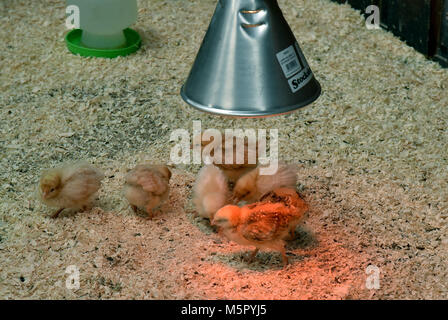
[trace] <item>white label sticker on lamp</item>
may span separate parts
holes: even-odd
[[[281,66],[286,78],[289,78],[298,72],[302,70],[302,66],[298,58],[293,46],[292,45],[287,48],[281,52],[277,53],[277,58]]]

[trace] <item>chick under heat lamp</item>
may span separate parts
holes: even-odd
[[[294,189],[286,188],[279,188],[267,194],[258,202],[240,207],[233,205],[227,205],[216,212],[212,224],[220,228],[225,236],[230,240],[244,246],[253,246],[256,248],[250,256],[249,263],[251,263],[260,249],[269,249],[278,251],[281,253],[284,265],[288,265],[288,260],[285,249],[285,240],[289,240],[294,233],[296,228],[303,218],[308,209],[307,205],[300,197]]]
[[[242,153],[240,156],[237,146],[239,142],[238,137],[234,135],[230,136],[227,143],[231,142],[232,150],[228,149],[226,143],[226,134],[220,134],[221,138],[216,140],[212,135],[208,140],[204,132],[202,132],[198,138],[194,137],[193,141],[200,141],[199,150],[202,155],[205,151],[209,151],[209,155],[212,163],[220,169],[230,184],[234,184],[240,177],[257,167],[258,163],[259,147],[257,140],[251,141],[246,137],[243,138]],[[226,155],[231,150],[232,157],[230,163],[227,163]],[[195,144],[192,144],[191,149],[195,149]],[[220,154],[215,154],[215,151]],[[241,157],[242,161],[239,160]]]
[[[210,220],[211,224],[217,227],[222,234],[230,240],[242,245],[252,246],[256,248],[248,262],[252,262],[257,253],[261,249],[269,249],[279,251],[282,255],[285,266],[288,262],[285,250],[285,241],[294,239],[296,228],[308,210],[308,206],[296,191],[297,173],[294,166],[281,163],[277,165],[277,169],[272,175],[263,175],[263,165],[248,164],[249,145],[245,139],[243,163],[233,166],[227,164],[225,172],[219,163],[212,163],[205,166],[201,169],[195,183],[193,201],[200,216]],[[209,150],[224,154],[229,150],[224,140],[201,142],[201,152],[206,147],[212,145]],[[234,177],[235,181],[233,189],[228,177]],[[237,206],[243,201],[248,204],[241,207]],[[233,145],[233,153],[235,157],[235,145]],[[240,173],[243,167],[246,173]],[[233,143],[236,137],[232,137]],[[211,158],[212,162],[217,159]]]

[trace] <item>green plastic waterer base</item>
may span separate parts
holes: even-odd
[[[66,35],[65,40],[68,48],[72,53],[87,57],[95,57],[110,58],[114,58],[118,56],[125,56],[133,53],[139,49],[141,45],[141,38],[137,31],[129,28],[124,30],[124,34],[126,39],[126,43],[125,47],[114,49],[98,49],[86,47],[81,44],[82,29],[73,29]]]

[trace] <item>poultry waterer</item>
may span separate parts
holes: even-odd
[[[67,0],[67,5],[73,5],[79,8],[80,29],[74,29],[67,34],[65,39],[69,50],[73,53],[83,56],[87,56],[111,58],[128,55],[138,50],[141,44],[141,39],[139,34],[134,29],[127,28],[137,20],[137,0]]]

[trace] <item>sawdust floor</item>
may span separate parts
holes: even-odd
[[[139,1],[140,13],[135,28],[141,33],[144,43],[142,49],[132,56],[110,60],[80,58],[69,53],[64,44],[64,5],[62,1],[3,0],[0,4],[1,15],[0,44],[0,198],[0,298],[42,298],[89,299],[93,298],[220,299],[347,299],[448,298],[448,182],[448,71],[429,61],[386,31],[367,31],[358,12],[326,0],[279,0],[280,4],[316,76],[322,84],[323,94],[316,103],[288,116],[254,120],[224,119],[200,113],[184,103],[178,93],[189,71],[216,4],[215,0]],[[299,238],[287,245],[292,264],[282,269],[279,253],[261,252],[251,266],[243,260],[249,250],[221,238],[202,220],[194,217],[190,193],[198,166],[180,166],[174,169],[170,199],[152,221],[132,213],[122,196],[121,189],[126,170],[142,160],[167,161],[172,143],[168,142],[171,131],[177,128],[192,130],[192,120],[201,120],[203,128],[248,128],[279,129],[281,159],[298,165],[299,190],[312,209],[298,232]],[[66,212],[57,220],[49,219],[50,210],[34,199],[33,192],[42,169],[73,159],[85,159],[104,169],[107,175],[93,211],[80,213]],[[76,265],[80,272],[80,289],[66,289],[66,267]],[[375,265],[380,272],[380,289],[366,289],[366,267]]]

